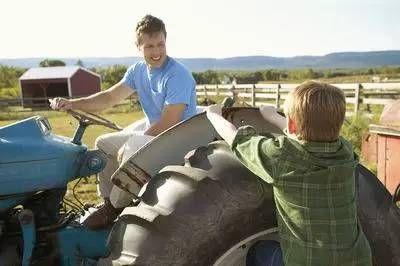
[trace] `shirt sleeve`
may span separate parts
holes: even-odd
[[[121,81],[123,84],[129,87],[133,90],[135,91],[136,90],[135,87],[134,82],[135,84],[135,78],[137,74],[137,64],[134,65],[128,68],[123,77]]]
[[[167,88],[165,101],[164,105],[179,104],[184,104],[189,105],[191,100],[192,91],[195,90],[195,83],[192,77],[188,74],[184,75],[179,75],[177,74],[170,77],[166,84]]]
[[[271,135],[270,137],[256,135],[256,129],[250,126],[244,126],[239,128],[232,144],[232,149],[237,158],[251,171],[256,175],[272,185],[278,176],[277,169],[277,164],[282,151],[280,142]]]

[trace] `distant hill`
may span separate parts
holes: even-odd
[[[395,50],[391,51],[355,52],[333,53],[322,56],[306,56],[284,57],[256,56],[244,56],[218,59],[214,58],[178,58],[178,60],[185,64],[190,70],[196,72],[208,70],[252,70],[273,68],[278,69],[309,68],[362,68],[386,66],[400,66],[400,50]],[[64,61],[68,65],[74,65],[80,59],[85,67],[102,67],[119,64],[128,66],[141,59],[137,57],[122,57],[118,58],[104,57],[95,57],[97,58],[56,58]],[[0,64],[5,65],[22,67],[26,68],[37,67],[40,61],[46,58],[24,58],[22,59],[0,59]]]

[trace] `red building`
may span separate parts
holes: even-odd
[[[362,154],[366,161],[377,166],[377,174],[378,178],[385,186],[392,195],[400,183],[400,103],[400,99],[384,107],[381,117],[379,125],[369,125],[369,132],[363,137],[362,150]]]
[[[100,75],[79,66],[61,66],[59,67],[46,67],[32,68],[25,72],[19,79],[21,91],[23,107],[31,107],[48,106],[47,98],[60,97],[73,98],[90,95],[101,90],[101,79]]]

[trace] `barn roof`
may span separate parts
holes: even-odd
[[[56,67],[43,67],[31,68],[24,73],[20,78],[20,80],[29,80],[46,79],[50,79],[69,78],[71,77],[80,69],[84,70],[84,71],[95,75],[98,76],[98,74],[92,72],[86,69],[82,68],[78,66],[58,66]]]

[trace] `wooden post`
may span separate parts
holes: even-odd
[[[208,98],[207,93],[207,88],[205,84],[204,87],[204,97],[207,98]]]
[[[231,88],[231,90],[230,88],[232,98],[235,100],[236,97],[235,92],[235,86],[233,83]]]
[[[276,90],[276,101],[275,105],[278,110],[280,107],[280,92],[281,86],[279,83]]]
[[[217,83],[216,86],[216,96],[219,96],[219,87]]]
[[[39,85],[41,88],[43,92],[43,98],[38,100],[39,105],[45,105],[47,106],[48,104],[47,91],[47,87],[50,85],[47,83],[40,83]],[[44,104],[43,103],[44,101]]]
[[[362,84],[358,84],[358,85],[355,90],[355,94],[354,109],[354,115],[358,115],[357,114],[359,110],[359,105],[361,101],[360,102],[361,98],[360,100],[361,93],[363,86],[362,88]]]
[[[256,96],[255,92],[256,86],[257,85],[253,84],[251,90],[252,95],[251,98],[252,102],[252,106],[255,107],[256,105],[255,100],[256,102]]]

